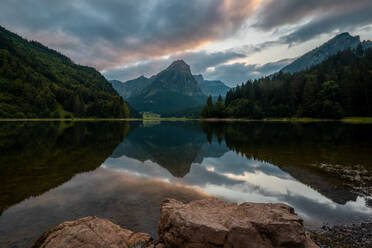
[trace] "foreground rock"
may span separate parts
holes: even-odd
[[[153,241],[149,234],[141,233],[136,233],[118,226],[109,221],[95,217],[88,217],[69,222],[65,222],[45,232],[32,248],[91,248],[95,247],[116,248],[138,248],[142,247],[149,248],[165,248],[169,247],[194,248],[232,247],[237,248],[241,247],[248,248],[295,247],[308,248],[317,247],[305,233],[302,219],[294,213],[294,209],[284,204],[271,204],[245,203],[240,205],[223,202],[214,198],[208,198],[203,200],[195,201],[187,204],[171,199],[165,200],[161,207],[161,214],[158,228],[159,240]]]
[[[213,198],[209,198],[185,204],[175,200],[169,199],[164,201],[161,208],[161,214],[158,228],[159,240],[166,247],[188,247],[192,248],[205,247],[266,247],[318,247],[305,234],[302,219],[294,213],[294,209],[284,204],[274,204],[244,203],[240,205],[223,202]]]
[[[128,248],[137,246],[140,247],[145,246],[151,243],[152,239],[149,234],[141,233],[135,233],[129,230],[120,227],[107,220],[94,217],[87,217],[78,220],[65,222],[45,232],[34,245],[33,248],[93,248],[97,247],[114,248]]]

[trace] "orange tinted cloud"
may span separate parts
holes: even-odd
[[[106,69],[143,59],[151,59],[166,55],[200,48],[211,42],[229,37],[235,33],[252,14],[260,2],[259,0],[193,0],[183,1],[161,0],[124,1],[109,0],[105,1],[97,0],[84,1],[80,4],[72,4],[72,0],[60,1],[37,0],[38,15],[29,15],[29,9],[35,7],[28,1],[3,0],[0,12],[0,22],[10,29],[24,34],[28,38],[38,40],[43,43],[66,54],[78,63],[91,65],[101,69]]]

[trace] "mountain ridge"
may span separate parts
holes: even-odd
[[[223,97],[225,97],[226,93],[230,90],[230,87],[229,87],[221,81],[219,80],[205,80],[203,76],[200,74],[198,75],[193,75],[197,82],[198,82],[199,86],[203,93],[209,96],[210,95],[215,98],[219,96],[220,95]]]
[[[319,64],[324,61],[331,56],[336,54],[347,49],[356,49],[359,44],[364,44],[360,40],[360,36],[352,36],[347,32],[345,32],[337,35],[320,46],[308,52],[301,56],[291,63],[280,70],[280,71],[293,74],[293,73],[308,69],[314,66]],[[368,46],[369,44],[367,41],[364,46]]]
[[[118,93],[123,97],[126,97],[131,105],[140,111],[145,112],[153,112],[162,114],[176,112],[194,108],[200,107],[204,104],[207,97],[202,91],[193,75],[192,75],[190,67],[184,60],[175,60],[167,68],[149,78],[142,76],[132,80],[123,83],[117,80],[111,80],[110,82]]]

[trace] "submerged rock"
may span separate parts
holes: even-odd
[[[44,232],[34,245],[33,248],[91,248],[95,247],[118,248],[143,247],[152,242],[152,239],[150,235],[145,233],[136,233],[126,229],[124,229],[108,220],[90,216],[92,217],[87,217],[73,221],[64,222]]]
[[[158,248],[179,247],[192,248],[205,247],[209,248],[218,247],[243,247],[247,248],[296,247],[307,248],[318,247],[305,233],[302,219],[294,213],[294,209],[284,204],[244,203],[240,205],[224,202],[214,198],[209,198],[195,201],[186,204],[172,199],[166,199],[162,204],[158,231],[159,239],[155,242],[148,233],[136,233],[118,226],[107,220],[94,217],[88,217],[72,221],[65,222],[45,232],[34,245],[33,248],[78,248],[98,247],[117,248]]]
[[[294,209],[284,204],[244,203],[240,205],[224,202],[214,198],[209,198],[185,204],[176,200],[168,199],[162,203],[160,220],[158,227],[159,241],[167,247],[243,247],[247,248],[252,247],[317,247],[305,233],[302,219],[294,213]]]

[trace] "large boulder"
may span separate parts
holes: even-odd
[[[33,247],[34,248],[97,248],[95,247],[116,248],[146,247],[152,243],[151,235],[144,233],[136,233],[126,229],[124,229],[108,220],[90,216],[92,217],[87,217],[73,221],[64,222],[44,232],[40,238],[36,242]]]
[[[253,247],[257,248],[286,247],[318,248],[305,234],[302,219],[296,215],[292,207],[282,204],[244,203],[240,205],[224,202],[213,197],[185,204],[176,200],[170,199],[165,200],[161,207],[161,214],[158,226],[159,239],[154,242],[149,234],[133,232],[114,224],[108,220],[92,217],[88,217],[72,221],[68,221],[47,230],[36,242],[32,248],[93,248],[97,247],[116,248],[137,248],[141,247],[148,248],[163,248],[176,247],[195,248],[232,247],[237,248],[241,247],[248,248]]]
[[[171,199],[166,199],[161,206],[161,214],[158,226],[159,242],[165,247],[183,247],[187,248],[216,247],[232,247],[236,248],[241,247],[247,248],[286,247],[318,247],[305,234],[303,221],[299,216],[295,214],[294,209],[284,204],[244,203],[240,205],[224,202],[214,198],[208,198],[202,200],[194,201],[187,204]]]

